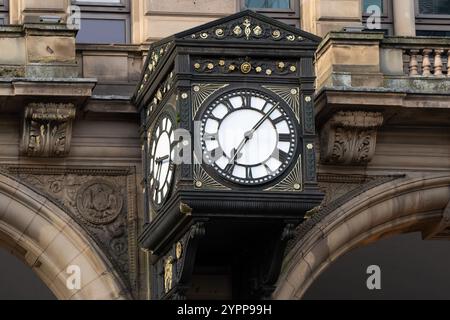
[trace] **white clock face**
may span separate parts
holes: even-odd
[[[157,206],[163,205],[167,198],[170,191],[174,173],[174,167],[173,162],[175,130],[173,121],[170,116],[163,114],[156,123],[156,124],[149,138],[150,143],[149,150],[150,154],[149,171],[149,176],[150,194],[152,202]]]
[[[285,110],[281,102],[275,100],[268,95],[255,90],[238,90],[224,95],[209,106],[202,116],[201,121],[202,147],[204,161],[210,166],[222,177],[234,183],[246,185],[255,185],[267,183],[282,175],[292,162],[295,156],[297,141],[295,123]]]

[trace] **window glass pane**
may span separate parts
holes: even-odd
[[[74,2],[82,3],[101,4],[110,4],[108,3],[116,4],[120,4],[121,2],[121,0],[77,0]]]
[[[8,15],[8,1],[6,0],[0,0],[0,25],[3,25],[8,23],[8,19],[7,21]]]
[[[290,9],[290,0],[246,0],[244,5],[248,8],[258,8],[277,9]]]
[[[381,12],[384,12],[384,9],[383,0],[363,0],[363,12],[366,13],[367,13],[367,9],[371,6],[374,5],[378,6],[381,10]]]
[[[450,15],[450,0],[419,0],[419,12],[422,14],[435,14]]]
[[[125,44],[127,39],[126,34],[126,20],[100,19],[81,19],[81,28],[77,36],[77,43],[93,43],[106,44],[112,43]]]

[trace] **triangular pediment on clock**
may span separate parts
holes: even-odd
[[[318,44],[322,39],[314,35],[278,21],[272,18],[254,12],[250,10],[246,10],[238,13],[203,25],[177,34],[173,37],[177,39],[201,41],[223,41],[242,42],[265,43]]]

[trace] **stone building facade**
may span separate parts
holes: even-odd
[[[398,0],[303,0],[269,1],[221,0],[158,0],[76,1],[0,0],[0,245],[26,263],[59,299],[151,299],[148,271],[151,260],[150,254],[139,249],[138,240],[145,219],[142,190],[142,146],[139,115],[131,100],[138,84],[150,44],[165,37],[249,8],[323,38],[316,53],[316,124],[319,136],[316,143],[318,179],[326,198],[299,228],[286,256],[274,299],[300,299],[319,275],[339,257],[355,248],[395,234],[420,231],[425,239],[448,239],[450,206],[450,37],[450,9],[446,1]],[[77,264],[84,272],[79,290],[69,290],[67,268]],[[81,31],[74,29],[71,24],[81,17]],[[374,16],[377,7],[381,17]]]

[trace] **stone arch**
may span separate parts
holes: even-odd
[[[29,265],[33,270],[55,295],[58,299],[65,300],[73,299],[98,300],[125,299],[129,298],[119,276],[115,272],[113,266],[91,237],[61,208],[20,182],[6,175],[0,174],[0,244]],[[81,290],[69,290],[66,285],[68,277],[67,268],[72,265],[79,266],[81,271]]]
[[[276,291],[274,295],[274,299],[301,299],[313,282],[335,261],[350,250],[375,242],[391,235],[420,231],[427,237],[448,227],[443,217],[444,211],[449,215],[450,191],[450,175],[446,175],[410,176],[380,185],[349,200],[343,205],[335,208],[325,216],[298,240],[288,256]]]

